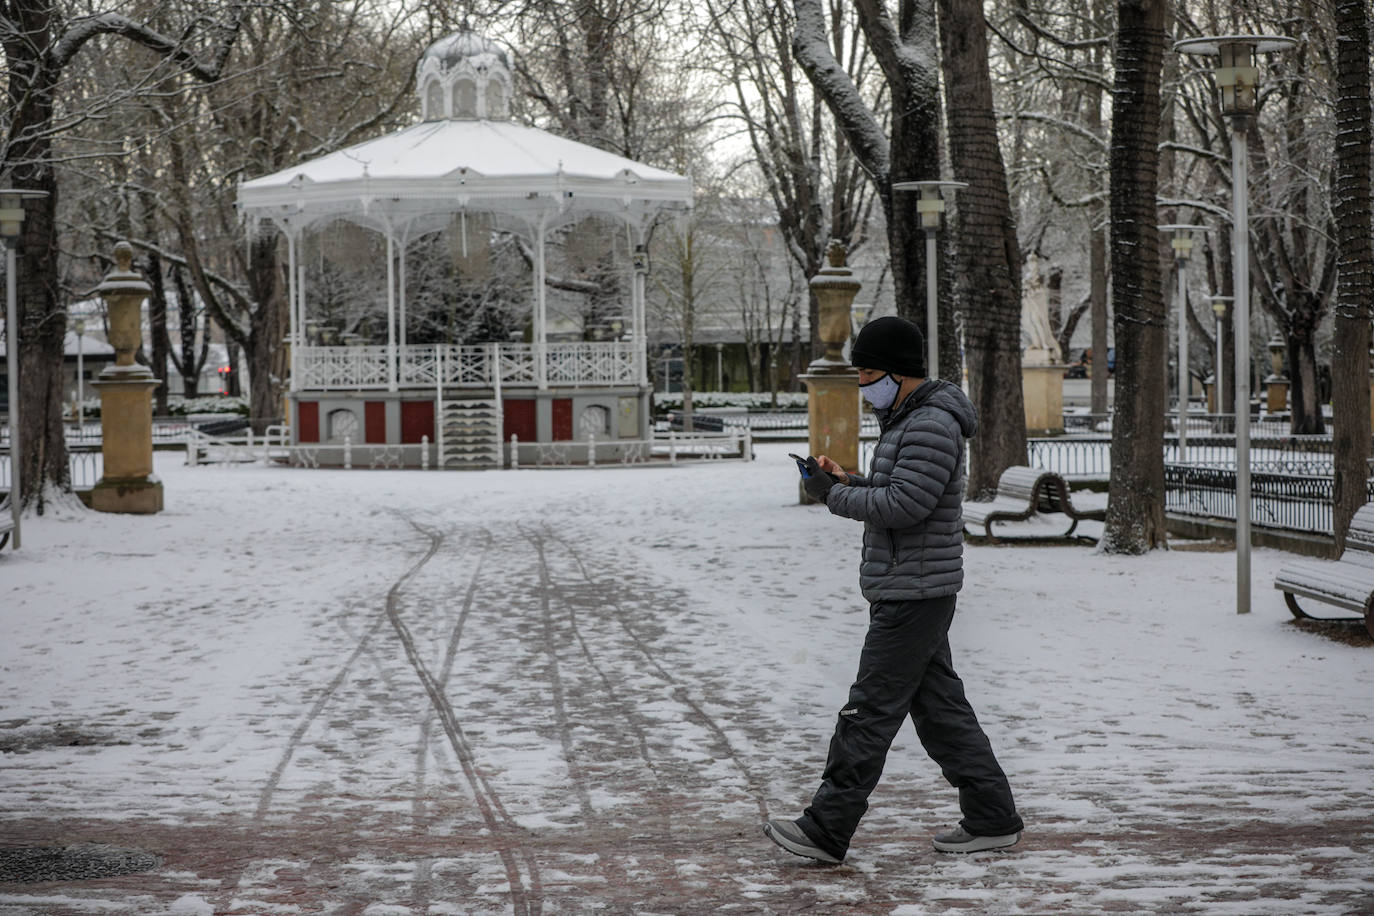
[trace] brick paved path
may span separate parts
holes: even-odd
[[[226,704],[222,733],[205,724],[222,766],[178,755],[197,735],[178,732],[175,715],[127,709],[127,723],[61,733],[1,722],[15,736],[3,762],[9,810],[0,822],[0,847],[106,843],[152,851],[163,861],[150,873],[57,884],[0,884],[0,914],[396,914],[1101,912],[1374,913],[1374,826],[1368,777],[1374,765],[1366,710],[1352,717],[1350,743],[1316,776],[1260,756],[1242,773],[1209,768],[1203,739],[1153,732],[1155,724],[1098,716],[1087,697],[1083,719],[1068,721],[1062,684],[1007,685],[988,678],[990,692],[1045,692],[1044,702],[1004,703],[996,725],[1030,830],[1015,851],[950,858],[931,851],[927,836],[958,818],[952,796],[909,735],[900,740],[849,861],[839,868],[814,867],[777,850],[759,832],[765,814],[794,814],[814,786],[829,723],[817,682],[839,680],[829,669],[802,685],[762,668],[771,634],[730,629],[683,585],[718,568],[732,580],[758,558],[701,549],[671,575],[648,561],[674,548],[604,532],[605,521],[564,516],[555,528],[535,516],[449,523],[411,510],[378,522],[376,573],[352,603],[322,611],[311,623],[314,653],[262,677],[253,707]],[[112,767],[150,767],[167,786],[124,813],[114,807],[121,776],[82,762],[108,758]],[[829,627],[816,615],[816,652],[847,668],[861,621]],[[1301,728],[1254,701],[1245,734],[1302,747]],[[1217,698],[1196,697],[1176,715],[1205,731]],[[761,586],[786,604],[788,578],[808,573],[801,563]],[[83,745],[54,766],[51,746],[75,734]],[[1328,790],[1351,760],[1363,767],[1343,792]],[[1060,745],[1045,764],[1047,733]],[[30,802],[15,808],[21,781]]]

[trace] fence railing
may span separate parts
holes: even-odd
[[[68,446],[68,463],[70,478],[73,489],[80,490],[92,489],[103,473],[103,455],[100,447],[98,443],[94,446]],[[11,485],[10,453],[7,449],[0,453],[0,490],[8,492]]]
[[[395,347],[397,383],[407,387],[435,387],[441,379],[446,387],[490,388],[498,384],[508,387],[528,387],[538,383],[537,349],[527,343],[497,343],[482,345],[417,344]],[[300,387],[307,389],[382,389],[389,384],[392,349],[383,345],[360,346],[307,346],[298,349],[295,362]],[[638,377],[637,348],[625,341],[589,342],[549,342],[544,349],[545,380],[550,384],[575,386],[634,384]]]
[[[1253,472],[1294,474],[1312,476],[1330,476],[1334,474],[1334,449],[1332,436],[1273,436],[1257,435],[1251,438],[1250,465]],[[1028,463],[1069,477],[1102,479],[1109,476],[1111,439],[1107,435],[1034,438],[1027,441]],[[1164,462],[1234,469],[1236,445],[1234,436],[1188,436],[1186,449],[1179,450],[1177,438],[1169,434],[1163,442]]]
[[[1251,473],[1250,519],[1253,526],[1328,535],[1333,533],[1334,478],[1326,476],[1305,476],[1269,473]],[[1213,518],[1234,521],[1237,517],[1237,486],[1235,469],[1165,464],[1165,510],[1178,515]],[[1366,500],[1374,499],[1374,479],[1367,484]]]

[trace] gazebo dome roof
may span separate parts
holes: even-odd
[[[434,41],[424,52],[417,63],[416,82],[421,104],[422,120],[466,119],[503,120],[508,118],[513,81],[507,52],[494,42],[470,30],[464,29]]]
[[[445,68],[450,68],[461,62],[469,61],[476,65],[497,62],[508,70],[509,60],[506,51],[494,42],[471,30],[464,29],[440,38],[430,44],[421,57],[419,64],[422,68],[426,61],[433,60]]]
[[[422,55],[416,69],[422,116],[420,123],[242,183],[237,191],[240,213],[254,219],[270,219],[293,232],[340,217],[400,238],[441,230],[454,214],[470,210],[506,216],[531,229],[575,221],[591,213],[615,216],[642,227],[660,211],[689,209],[692,201],[691,179],[510,120],[509,103],[513,82],[506,52],[493,42],[467,29],[434,41]]]

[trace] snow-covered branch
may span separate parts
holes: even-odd
[[[891,168],[888,139],[881,125],[863,99],[851,77],[836,60],[828,44],[824,12],[819,0],[793,0],[797,28],[793,38],[793,55],[825,101],[854,152],[872,179],[880,186],[886,185],[890,178]]]
[[[1025,111],[1026,112],[1012,112],[1001,115],[1004,120],[1019,120],[1045,124],[1055,127],[1063,131],[1084,138],[1099,148],[1105,153],[1109,148],[1108,141],[1091,130],[1072,121],[1046,113]]]
[[[186,45],[191,29],[180,39],[171,38],[141,23],[115,12],[106,12],[76,20],[55,42],[51,54],[53,65],[59,69],[66,66],[87,42],[101,35],[114,34],[142,45],[175,62],[186,72],[205,82],[213,82],[219,79],[227,56],[248,12],[248,3],[239,0],[229,5],[230,14],[226,22],[213,28],[218,34],[208,60],[199,59]]]

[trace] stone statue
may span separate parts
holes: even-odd
[[[1058,354],[1059,345],[1051,325],[1049,315],[1049,291],[1045,286],[1036,255],[1031,255],[1029,269],[1030,278],[1023,292],[1021,315],[1021,339],[1024,352],[1023,365],[1051,365]]]

